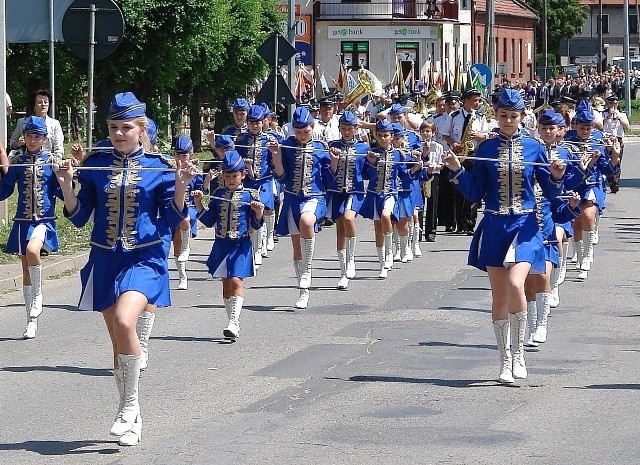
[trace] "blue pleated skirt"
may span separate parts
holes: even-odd
[[[59,245],[55,220],[39,221],[38,223],[25,221],[14,221],[7,242],[5,249],[7,253],[14,253],[25,256],[27,244],[31,238],[36,227],[41,224],[46,228],[45,237],[43,247],[50,252],[57,252]]]
[[[367,192],[359,212],[362,217],[373,220],[379,220],[383,209],[387,204],[388,206],[390,201],[393,205],[391,210],[392,216],[398,218],[398,203],[396,194],[378,194],[371,192]]]
[[[327,210],[330,216],[334,221],[343,216],[347,209],[352,210],[358,213],[364,200],[364,193],[353,193],[351,194],[343,192],[331,192],[328,196]]]
[[[395,211],[394,214],[395,218],[398,220],[405,218],[412,218],[414,213],[415,207],[414,198],[412,190],[408,191],[399,191],[398,193]]]
[[[78,307],[82,310],[104,311],[115,303],[120,295],[128,291],[136,291],[145,295],[149,304],[164,307],[171,305],[167,259],[163,244],[159,243],[142,249],[126,252],[119,249],[115,251],[92,247],[87,263],[80,272],[82,290]]]
[[[216,238],[210,254],[207,260],[206,264],[210,274],[214,277],[223,278],[230,278],[235,277],[244,279],[245,278],[255,276],[255,270],[253,248],[250,236],[244,236],[237,239],[221,238]]]
[[[484,271],[489,267],[503,267],[508,254],[512,245],[515,249],[515,263],[526,262],[531,264],[533,273],[545,273],[545,254],[542,235],[539,230],[535,213],[504,216],[485,213],[477,227],[471,242],[468,260],[468,264]]]
[[[315,232],[319,232],[318,222],[324,218],[327,212],[325,196],[323,195],[311,197],[304,197],[298,196],[285,192],[276,231],[279,236],[284,236],[294,234],[299,234],[299,225],[302,212],[310,212],[315,214],[316,220],[314,227]]]
[[[413,179],[411,185],[411,195],[413,203],[415,208],[419,209],[421,212],[424,208],[424,200],[422,194],[421,181],[418,179]]]

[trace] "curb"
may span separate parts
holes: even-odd
[[[65,272],[82,268],[88,259],[89,250],[80,254],[69,256],[63,256],[55,257],[53,260],[43,261],[42,275],[43,279],[47,279],[51,277]],[[0,279],[0,292],[22,287],[22,273],[20,264],[18,264],[15,270],[10,271],[16,276]]]

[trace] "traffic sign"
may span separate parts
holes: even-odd
[[[123,39],[124,31],[124,19],[121,10],[113,0],[76,0],[67,10],[64,15],[62,25],[62,32],[65,42],[73,54],[85,60],[89,60],[90,50],[91,15],[90,10],[91,4],[95,5],[95,33],[94,37],[95,45],[95,60],[104,59],[115,51]]]
[[[470,68],[471,78],[474,79],[478,76],[483,87],[487,88],[491,85],[493,78],[493,74],[490,68],[486,65],[482,63],[475,63]]]
[[[297,51],[286,38],[279,34],[273,34],[258,47],[257,52],[269,66],[271,69],[275,66],[280,66],[289,64],[289,60],[297,53]]]
[[[578,65],[597,64],[599,59],[597,55],[595,56],[576,56],[574,59],[574,64]]]
[[[276,99],[276,103],[280,103],[286,105],[297,103],[295,99],[283,77],[279,73],[269,75],[267,81],[262,86],[258,94],[255,99],[257,103],[274,103],[274,95]],[[274,83],[278,84],[274,90]]]

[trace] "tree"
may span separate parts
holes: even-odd
[[[558,54],[561,39],[570,38],[579,33],[588,15],[588,11],[586,6],[580,4],[578,0],[546,0],[547,10],[548,49],[550,53]],[[536,31],[537,43],[537,50],[542,50],[543,29],[544,19],[543,17],[545,0],[527,0],[527,4],[536,10],[540,16],[540,20],[537,25]]]

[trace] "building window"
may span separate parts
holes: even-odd
[[[507,44],[507,38],[503,38],[503,62],[507,62],[508,51]]]
[[[629,17],[629,33],[632,34],[638,34],[638,21],[637,23],[638,17],[634,14],[630,14]]]
[[[518,59],[518,65],[519,73],[523,74],[523,58],[522,60],[523,54],[523,39],[519,39]]]
[[[461,9],[468,9],[468,0],[462,0],[461,3]]]
[[[468,45],[467,43],[463,43],[462,46],[462,56],[463,62],[465,65],[469,62],[468,57]]]
[[[515,43],[515,39],[511,39],[511,67],[512,73],[516,73],[517,68],[516,55],[515,53],[516,49]]]
[[[482,47],[482,40],[481,36],[477,36],[476,47],[474,60],[476,61],[474,62],[484,62],[484,55]]]
[[[357,70],[361,68],[368,68],[369,56],[369,42],[365,41],[343,41],[341,43],[342,61],[344,66],[353,70]]]
[[[603,14],[602,17],[602,33],[605,34],[609,34],[609,15],[607,14]],[[600,14],[596,15],[597,19],[597,25],[596,32],[599,33],[600,31]]]

